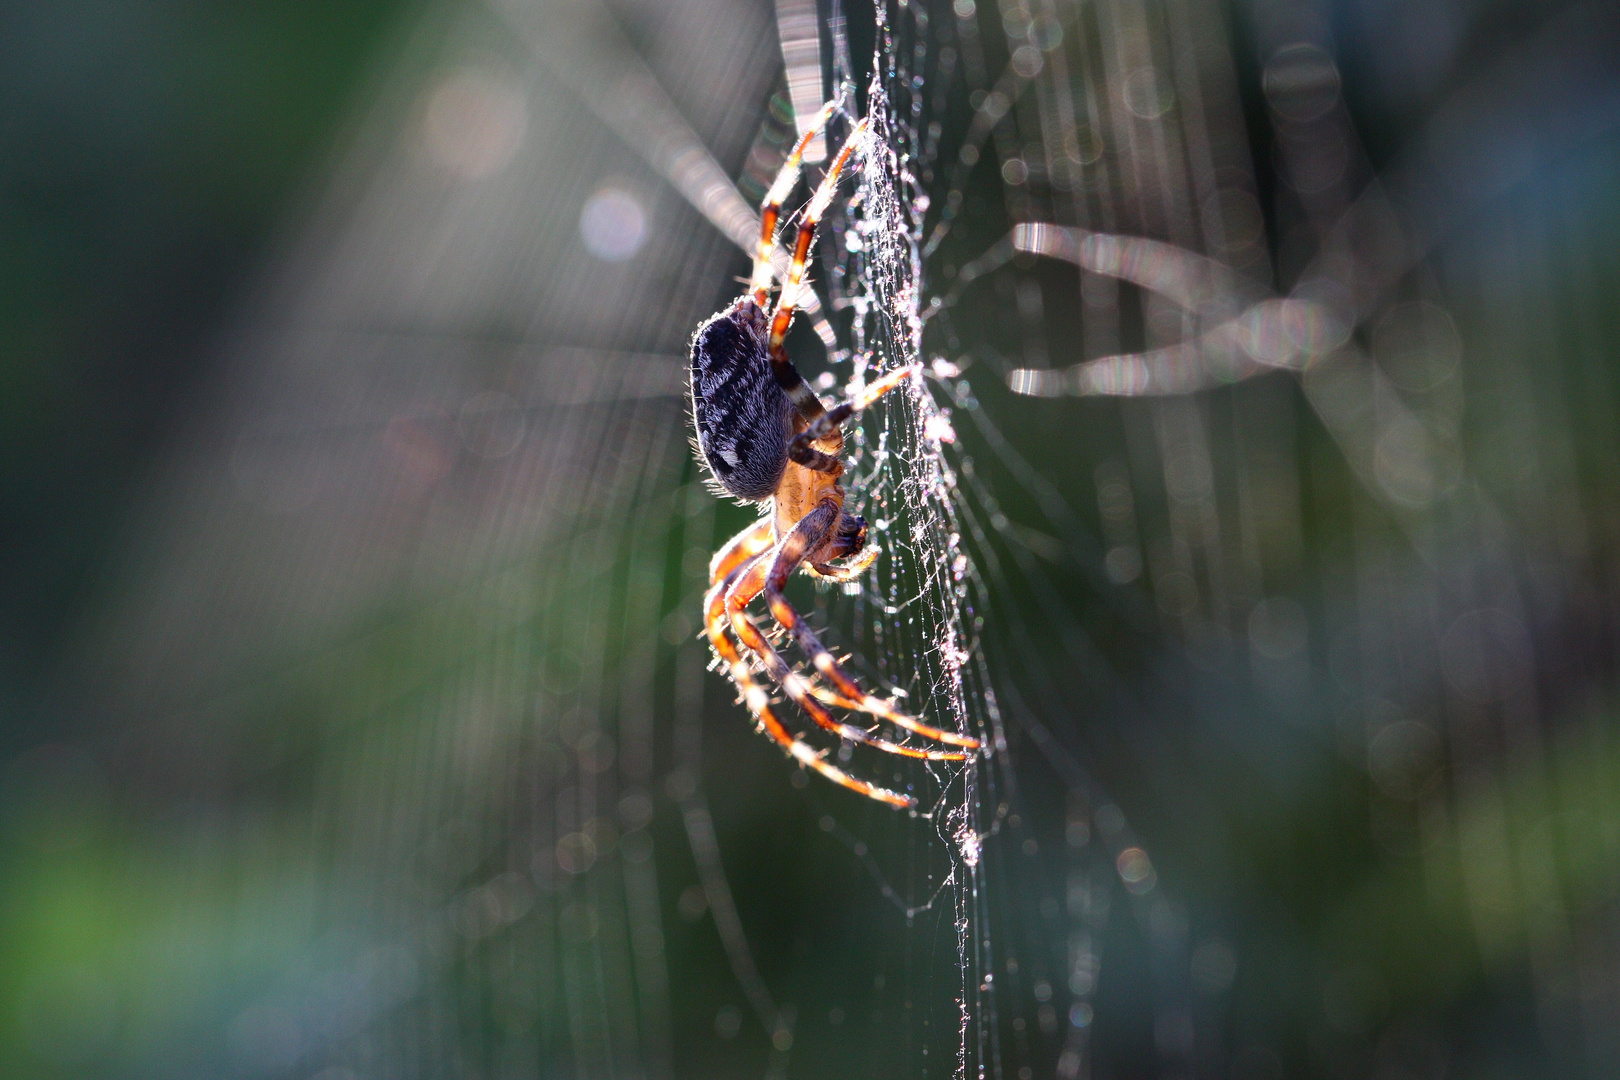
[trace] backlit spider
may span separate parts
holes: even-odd
[[[864,692],[782,596],[787,579],[799,567],[830,581],[850,581],[871,566],[878,551],[866,548],[867,522],[843,510],[841,423],[919,373],[915,365],[890,372],[829,411],[804,381],[786,354],[784,340],[795,312],[817,223],[833,197],[841,171],[866,134],[866,121],[859,122],[804,210],[787,276],[773,312],[765,314],[774,280],[772,259],[781,204],[797,181],[803,151],[835,107],[829,104],[790,154],[763,201],[761,234],[748,293],[698,327],[691,344],[690,387],[699,454],[722,489],[738,499],[767,505],[766,515],[725,544],[712,558],[704,621],[710,641],[761,729],[803,765],[848,788],[895,807],[914,808],[914,799],[855,777],[825,760],[825,755],[789,732],[773,712],[770,695],[754,678],[754,668],[728,636],[728,628],[770,677],[818,726],[849,741],[906,757],[959,762],[980,745],[976,739],[925,725]],[[793,670],[761,631],[746,607],[763,591],[773,620],[790,633],[826,686]],[[837,720],[827,706],[863,712],[952,749],[919,748],[888,741],[868,729]]]

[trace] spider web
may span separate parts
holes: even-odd
[[[997,616],[991,596],[1010,585],[998,541],[1013,529],[957,435],[961,418],[995,438],[958,360],[928,348],[927,315],[933,313],[924,248],[936,247],[951,223],[939,210],[962,193],[948,186],[962,174],[943,165],[944,121],[971,95],[983,96],[982,62],[964,79],[960,26],[911,4],[861,12],[872,20],[867,81],[859,83],[846,13],[834,3],[830,21],[832,88],[869,120],[871,135],[848,206],[822,229],[824,279],[839,338],[822,391],[851,393],[882,371],[919,362],[928,392],[894,399],[865,414],[849,433],[851,503],[868,518],[885,555],[868,578],[816,599],[822,616],[847,629],[851,653],[875,685],[899,690],[906,707],[942,726],[976,734],[987,748],[982,758],[959,770],[933,769],[932,836],[911,839],[904,870],[892,869],[869,839],[833,824],[909,924],[949,898],[958,978],[948,1003],[939,992],[945,973],[915,974],[905,996],[937,999],[936,1014],[919,1030],[955,1031],[954,1074],[960,1077],[1076,1076],[1087,1066],[1094,999],[1113,908],[1123,897],[1145,921],[1156,912],[1170,950],[1179,947],[1176,910],[1159,894],[1151,861],[1114,804],[1026,707],[1018,725],[1044,756],[1018,764],[998,697],[987,638],[1023,644],[1017,621]],[[1018,777],[1033,764],[1041,778],[1031,812]],[[931,1073],[927,1046],[939,1035],[920,1040],[915,1062]],[[1160,956],[1163,970],[1177,970],[1175,955]],[[1014,454],[1003,440],[991,442],[991,450]],[[1045,844],[1060,855],[1036,861]],[[1169,1028],[1186,1022],[1171,1010]]]
[[[1112,1063],[1155,1058],[1169,1075],[1206,1067],[1222,1053],[1221,1011],[1256,1007],[1231,989],[1240,958],[1215,912],[1191,910],[1165,887],[1139,838],[1075,754],[1095,735],[1086,713],[1175,735],[1142,741],[1163,786],[1199,787],[1171,713],[1255,709],[1285,731],[1295,759],[1256,746],[1244,751],[1275,779],[1314,757],[1338,757],[1377,788],[1369,829],[1381,845],[1420,827],[1406,810],[1384,818],[1379,797],[1478,822],[1478,795],[1462,780],[1449,797],[1434,796],[1447,745],[1468,746],[1457,701],[1501,702],[1504,722],[1530,741],[1515,766],[1474,744],[1448,763],[1512,802],[1510,774],[1543,777],[1559,724],[1529,703],[1535,633],[1513,553],[1542,531],[1501,506],[1472,475],[1462,433],[1461,335],[1429,255],[1506,177],[1461,149],[1513,109],[1505,65],[1458,91],[1433,121],[1434,159],[1414,150],[1376,177],[1342,98],[1333,37],[1324,25],[1258,6],[1250,32],[1278,155],[1271,172],[1251,156],[1227,12],[1212,4],[1150,8],[961,0],[948,8],[892,4],[880,18],[869,106],[885,136],[850,219],[860,239],[832,293],[854,309],[856,380],[863,352],[930,362],[935,398],[905,419],[867,421],[867,446],[906,448],[868,461],[862,490],[901,493],[911,530],[896,537],[888,597],[907,596],[925,631],[892,643],[869,631],[878,664],[926,682],[921,656],[969,656],[973,678],[934,707],[990,733],[993,749],[947,811],[972,822],[978,846],[957,849],[964,1015],[958,1068],[979,1075],[1081,1075],[1099,1053]],[[1340,591],[1308,573],[1306,488],[1339,491],[1352,476],[1356,584]],[[1056,444],[1087,464],[1096,516],[1070,502],[1082,489],[1057,461],[1028,461],[997,420],[1018,413],[1072,426]],[[1322,994],[1374,1003],[1387,985],[1352,959],[1321,976]],[[1546,418],[1474,383],[1468,405],[1549,439]],[[1582,18],[1571,16],[1516,59],[1550,75],[1553,40],[1572,47]],[[1424,1053],[1442,1055],[1445,1038],[1409,1015],[1383,1029],[1381,1054],[1417,1024]],[[1235,1051],[1232,1069],[1275,1069],[1287,1037]],[[1159,829],[1197,834],[1198,800],[1160,792],[1184,817]],[[1558,946],[1537,995],[1546,1010],[1557,976],[1579,962]],[[1127,690],[1144,661],[1156,666],[1158,703]],[[1324,1069],[1350,1045],[1313,1035],[1309,1056]],[[1064,412],[1025,410],[1005,393],[1069,399]],[[1146,985],[1134,1005],[1096,999],[1099,986]],[[1481,943],[1503,940],[1478,900],[1473,915]],[[834,31],[835,68],[848,80],[848,50]],[[1066,828],[1031,818],[1067,804]],[[1064,577],[1089,581],[1092,595],[1064,594]],[[1153,634],[1180,654],[1171,661],[1145,642]],[[1426,599],[1401,602],[1399,580]],[[1135,936],[1108,914],[1123,907]],[[1332,453],[1310,456],[1319,432]],[[1553,515],[1584,534],[1579,515]]]
[[[13,859],[19,949],[5,1010],[29,1044],[0,1046],[0,1067],[23,1074],[228,1075],[326,1079],[868,1075],[982,1078],[1320,1074],[1440,1075],[1469,1032],[1548,1024],[1548,1040],[1612,1063],[1614,841],[1588,823],[1614,820],[1610,614],[1584,596],[1614,536],[1609,306],[1579,261],[1613,269],[1612,166],[1558,174],[1552,198],[1505,207],[1450,243],[1447,286],[1424,262],[1467,204],[1513,188],[1530,150],[1470,156],[1501,116],[1559,148],[1605,123],[1613,38],[1589,13],[1557,18],[1439,113],[1419,152],[1375,177],[1349,124],[1328,27],[1297,5],[1260,4],[1237,31],[1223,5],[964,0],[876,5],[761,4],[503,0],[433,8],[348,136],[349,151],[236,335],[189,432],[157,474],[42,715],[79,737],[8,765],[6,812],[33,846]],[[698,635],[708,556],[753,513],[712,499],[690,452],[679,378],[691,329],[730,297],[756,230],[750,215],[797,121],[790,102],[843,96],[830,144],[869,114],[875,137],[818,245],[819,310],[800,320],[790,347],[827,398],[911,360],[924,365],[926,397],[891,393],[850,432],[850,497],[886,554],[850,588],[794,580],[793,597],[870,687],[987,743],[972,766],[929,766],[853,749],[849,770],[917,792],[921,814],[903,815],[802,774],[755,732]],[[1475,1011],[1480,956],[1529,994]],[[1246,142],[1258,108],[1278,135],[1272,171]],[[1544,313],[1566,308],[1569,342],[1549,341]]]

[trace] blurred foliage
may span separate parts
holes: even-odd
[[[158,0],[65,0],[5,5],[0,20],[0,370],[0,518],[6,522],[0,568],[0,660],[10,716],[0,732],[0,744],[15,748],[40,735],[26,705],[37,680],[117,551],[112,538],[139,481],[198,395],[211,345],[314,173],[333,148],[335,125],[380,58],[379,50],[411,5],[403,0],[264,0],[216,5]]]

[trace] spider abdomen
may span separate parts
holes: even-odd
[[[731,495],[744,500],[762,500],[771,496],[780,483],[788,460],[788,444],[792,437],[792,405],[773,374],[768,353],[768,324],[762,310],[747,297],[703,322],[692,339],[690,363],[690,390],[699,451],[717,482]]]

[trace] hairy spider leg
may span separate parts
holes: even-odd
[[[852,708],[880,718],[923,737],[949,745],[975,750],[981,745],[977,739],[924,724],[895,710],[888,702],[870,695],[844,671],[833,655],[787,601],[783,593],[788,578],[836,525],[842,512],[836,501],[828,500],[820,504],[800,521],[791,534],[780,543],[764,582],[763,590],[773,618],[792,635],[801,650],[811,661],[816,670]],[[966,755],[961,753],[942,754],[936,759],[963,760]]]
[[[790,268],[772,315],[769,339],[769,358],[778,381],[802,417],[811,421],[824,414],[824,406],[799,374],[786,354],[784,341],[797,307],[807,262],[820,218],[830,204],[842,172],[851,154],[865,139],[867,119],[859,122],[830,165],[821,183],[806,206],[800,223]]]
[[[848,158],[864,142],[869,120],[863,119],[857,124],[829,167],[821,183],[805,207],[800,223],[789,271],[773,315],[769,345],[774,363],[782,350],[782,344],[796,309],[810,250],[814,240],[819,220],[830,204]]]
[[[917,803],[912,798],[857,778],[825,760],[824,754],[792,735],[774,714],[766,691],[754,681],[752,670],[727,635],[726,594],[738,576],[763,557],[756,554],[735,564],[711,588],[705,599],[705,624],[710,641],[761,729],[784,750],[802,765],[819,773],[831,781],[872,799],[902,809],[914,809]],[[752,528],[734,540],[728,548],[753,532]]]
[[[767,305],[774,280],[773,256],[776,238],[776,226],[780,217],[781,205],[796,184],[800,173],[803,154],[809,144],[821,131],[837,106],[837,101],[828,101],[787,157],[762,202],[761,209],[761,233],[754,262],[750,290],[755,304],[762,309]]]
[[[853,581],[868,570],[882,552],[875,546],[866,546],[852,563],[841,567],[830,565],[832,561],[843,557],[849,553],[840,547],[837,536],[829,537],[817,548],[811,548],[820,557],[821,561],[808,560],[803,564],[810,575],[834,583]],[[813,682],[812,691],[818,700],[834,707],[855,711],[861,711],[860,703],[845,697],[826,687]]]
[[[816,449],[812,444],[828,438],[835,432],[841,434],[841,425],[853,415],[871,406],[877,399],[899,386],[921,369],[921,364],[912,364],[894,370],[866,386],[850,400],[839,404],[812,420],[790,441],[788,450],[790,459],[808,468],[818,471],[840,474],[843,468],[837,458]]]
[[[711,561],[710,574],[711,588],[704,601],[705,623],[712,644],[745,698],[749,697],[747,686],[752,684],[752,673],[725,634],[726,619],[724,601],[726,591],[743,569],[773,546],[770,518],[765,518],[747,527],[722,546]],[[813,690],[817,697],[843,708],[856,708],[855,704],[817,685]],[[742,664],[740,672],[734,667]]]
[[[704,600],[705,627],[717,653],[729,667],[740,659],[724,632],[727,622],[724,611],[724,597],[731,584],[745,567],[774,546],[771,518],[766,517],[745,528],[719,549],[711,560],[709,573],[710,589]],[[739,688],[747,698],[746,690],[739,681]],[[752,674],[744,667],[745,676]]]
[[[744,529],[722,546],[711,559],[709,570],[709,581],[711,586],[730,576],[742,564],[770,549],[773,543],[770,517],[764,517]]]
[[[774,544],[771,518],[767,517],[747,527],[723,545],[711,560],[709,578],[711,588],[704,601],[705,625],[711,629],[719,624],[722,633],[726,622],[723,605],[724,593],[743,566],[771,548]],[[833,581],[849,580],[866,569],[879,553],[870,547],[855,564],[841,568],[828,567],[822,576]],[[819,685],[812,690],[820,700],[837,707],[856,710],[856,704]],[[721,643],[716,643],[717,651],[721,648]],[[730,647],[728,638],[724,645]]]
[[[810,682],[791,669],[765,637],[745,608],[765,587],[767,569],[766,556],[760,556],[738,575],[726,593],[725,610],[739,641],[759,659],[766,672],[817,725],[848,740],[896,755],[924,760],[955,761],[966,760],[964,753],[907,747],[875,736],[861,728],[836,720],[817,700]],[[795,567],[808,551],[807,531],[797,528],[777,545],[773,563],[788,558]]]

